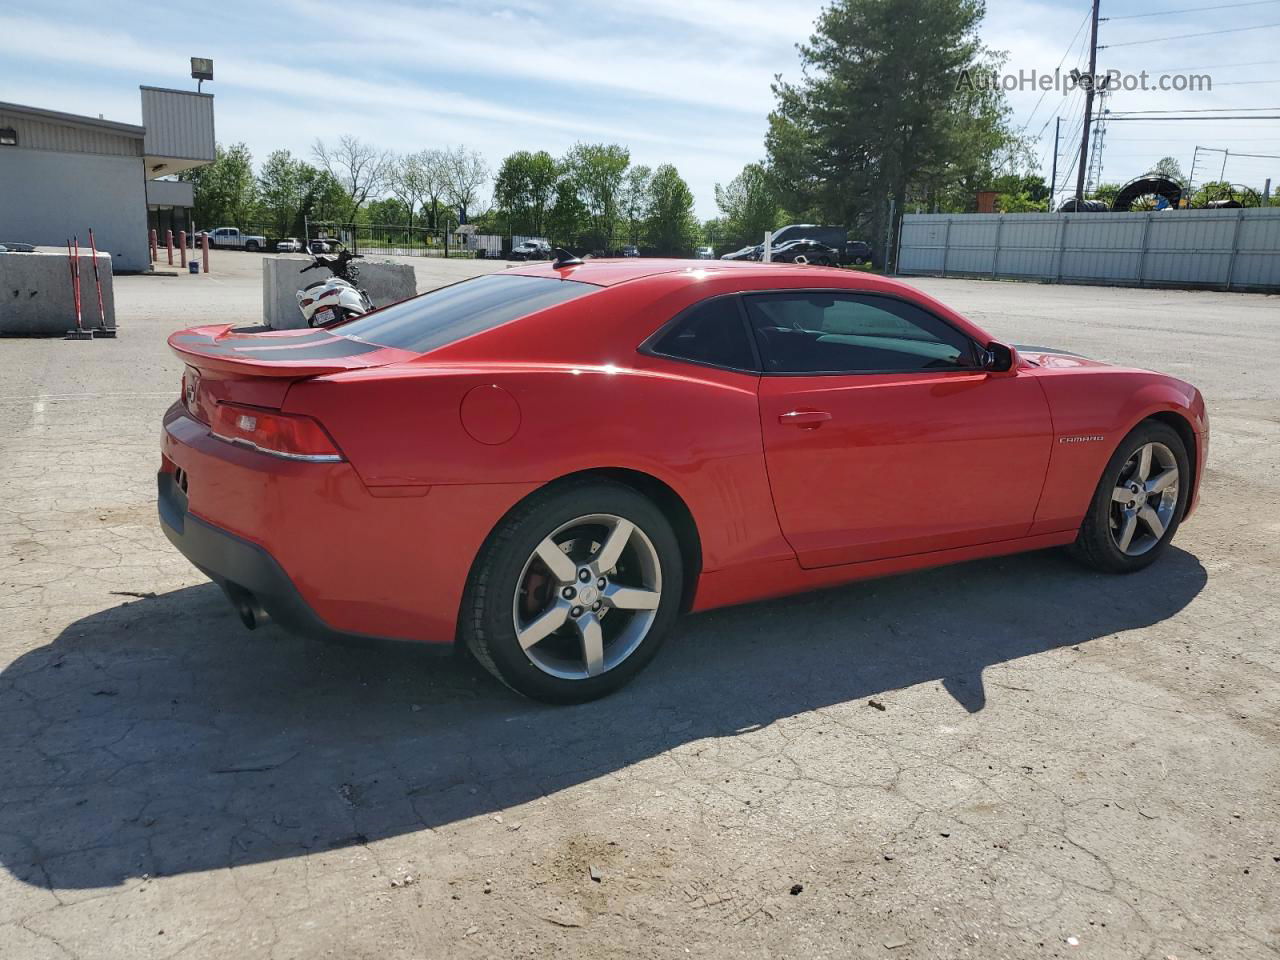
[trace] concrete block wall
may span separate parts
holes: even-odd
[[[75,326],[75,313],[70,268],[66,252],[40,250],[32,253],[0,253],[0,335],[63,335]],[[79,260],[82,321],[85,328],[98,328],[100,324],[92,257],[82,248]],[[112,257],[100,250],[98,258],[107,328],[116,327],[113,287]]]
[[[303,273],[302,269],[313,263],[308,257],[263,257],[263,323],[274,329],[300,328],[306,325],[298,306],[296,292],[314,281],[329,277],[328,270],[318,269]],[[356,263],[359,273],[358,286],[365,290],[376,307],[385,306],[415,296],[417,291],[415,274],[412,265],[363,260]]]

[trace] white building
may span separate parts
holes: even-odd
[[[98,249],[112,253],[114,271],[143,271],[149,267],[148,229],[158,228],[162,243],[165,229],[191,229],[192,184],[161,179],[215,160],[213,95],[145,86],[141,88],[142,126],[132,125],[0,101],[0,243],[15,241],[58,247],[75,234],[86,247],[89,228],[93,227]]]

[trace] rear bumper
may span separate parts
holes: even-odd
[[[158,475],[158,510],[161,527],[168,539],[188,560],[222,589],[247,626],[252,627],[269,619],[293,633],[318,639],[374,639],[368,635],[336,630],[326,623],[307,603],[282,567],[266,549],[191,514],[187,508],[187,497],[173,472],[161,471]]]
[[[285,628],[310,636],[384,638],[447,645],[454,642],[459,608],[474,557],[500,518],[539,484],[469,484],[368,488],[350,462],[310,463],[285,460],[219,440],[175,402],[164,419],[158,508],[164,533],[194,565],[222,587],[237,605],[253,600]]]

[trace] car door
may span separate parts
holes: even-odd
[[[1046,472],[1052,438],[1049,409],[1041,388],[1025,370],[994,372],[979,367],[979,348],[961,331],[912,301],[884,295],[825,291],[790,291],[742,297],[764,370],[759,397],[766,462],[779,521],[802,566],[817,567],[937,551],[1021,537],[1030,529]]]

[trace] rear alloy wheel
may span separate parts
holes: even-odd
[[[1167,546],[1179,524],[1185,507],[1190,477],[1188,455],[1181,437],[1169,425],[1149,420],[1135,428],[1120,445],[1106,468],[1073,548],[1075,555],[1087,564],[1105,572],[1132,572],[1150,565]]]
[[[631,679],[654,654],[678,612],[682,580],[680,550],[669,523],[655,505],[630,487],[608,481],[571,484],[534,499],[497,529],[477,560],[464,609],[463,637],[478,661],[508,686],[535,699],[561,703],[582,702],[605,695]]]

